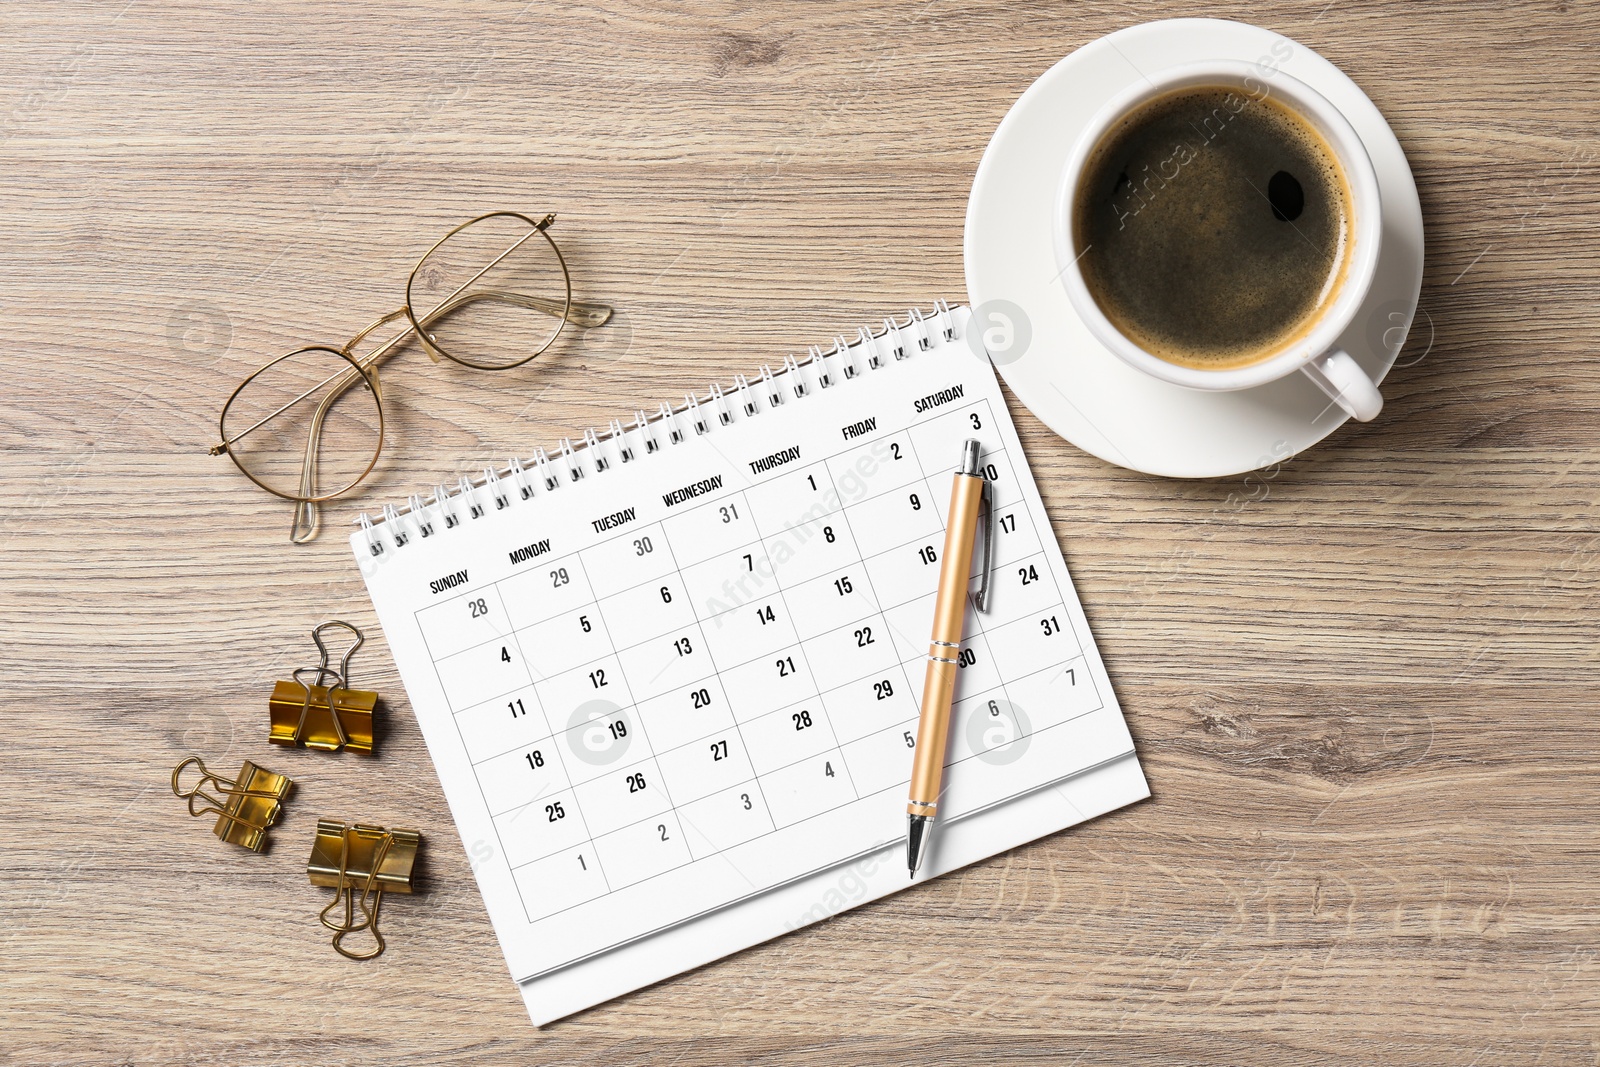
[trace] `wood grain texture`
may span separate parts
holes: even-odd
[[[387,4],[10,2],[0,62],[0,560],[8,725],[0,739],[0,1064],[1198,1063],[1591,1064],[1600,1059],[1599,764],[1592,681],[1600,661],[1600,481],[1598,8],[1581,2],[1172,2],[1159,13],[1242,17],[1302,40],[1351,74],[1392,122],[1418,176],[1428,235],[1423,311],[1376,424],[1347,427],[1271,476],[1178,484],[1106,466],[1057,439],[1016,403],[1013,411],[1153,784],[1153,800],[535,1032],[507,978],[466,859],[346,546],[338,536],[291,549],[285,511],[204,452],[221,399],[256,361],[308,340],[339,341],[398,302],[406,269],[436,233],[483,209],[553,210],[581,292],[618,305],[618,317],[519,379],[485,381],[407,352],[385,372],[395,431],[381,471],[356,500],[369,506],[732,373],[912,303],[962,298],[961,231],[968,188],[987,137],[1025,85],[1071,49],[1156,12],[1121,3],[582,4],[433,0]],[[337,959],[314,921],[324,895],[304,882],[305,843],[321,815],[414,825],[425,833],[425,893],[385,908],[391,951],[367,966]],[[356,668],[393,710],[376,761],[270,750],[263,739],[269,683],[302,662],[308,627],[331,616],[357,621],[373,639]],[[191,750],[230,770],[248,756],[297,778],[302,792],[262,857],[223,847],[168,794],[169,768]]]

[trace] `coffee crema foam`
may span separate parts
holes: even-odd
[[[1330,146],[1306,120],[1265,94],[1256,98],[1226,86],[1178,90],[1142,105],[1108,133],[1090,156],[1074,195],[1075,248],[1087,286],[1104,315],[1131,341],[1169,363],[1201,369],[1231,369],[1269,360],[1310,331],[1340,290],[1352,252],[1352,193]]]

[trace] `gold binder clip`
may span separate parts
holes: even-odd
[[[296,669],[293,681],[277,681],[269,701],[269,742],[328,751],[349,750],[370,755],[373,751],[373,715],[379,696],[374,692],[353,690],[348,686],[350,657],[365,642],[361,631],[347,622],[331,621],[316,627],[311,633],[321,655],[319,666]],[[330,655],[322,635],[329,628],[342,628],[354,635],[355,641],[344,653],[336,670],[330,666]]]
[[[264,769],[247,760],[243,763],[237,779],[231,781],[210,773],[198,756],[190,756],[175,767],[171,777],[172,790],[177,797],[187,800],[190,814],[197,817],[212,813],[219,815],[213,831],[223,841],[260,853],[265,843],[267,829],[275,823],[284,800],[293,784],[291,779]],[[200,778],[192,789],[185,791],[180,786],[180,775],[191,763],[199,770]],[[219,799],[204,792],[208,784],[227,798]],[[196,809],[196,801],[202,801],[206,806]]]
[[[410,830],[386,830],[380,827],[320,819],[306,872],[312,885],[335,888],[335,899],[318,915],[323,926],[334,931],[333,948],[348,958],[358,960],[376,958],[387,946],[377,927],[384,892],[413,893],[412,872],[421,843],[420,834]],[[346,935],[369,929],[376,945],[367,953],[351,952],[341,944]],[[329,913],[343,903],[343,921],[329,920]],[[361,919],[356,922],[355,913],[359,908]]]

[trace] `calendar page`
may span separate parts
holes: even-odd
[[[355,533],[353,546],[515,979],[537,978],[809,877],[904,838],[904,812],[951,482],[964,440],[978,438],[995,505],[989,611],[968,607],[939,820],[944,827],[1128,755],[1134,749],[989,364],[965,340],[965,308],[881,339],[865,341],[689,404],[666,417],[528,464]]]

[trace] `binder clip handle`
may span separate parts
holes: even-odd
[[[348,688],[349,662],[354,654],[364,643],[364,635],[359,629],[350,623],[339,620],[332,620],[321,624],[312,631],[312,636],[321,656],[320,667],[325,670],[329,668],[330,654],[323,637],[324,631],[335,628],[341,628],[353,635],[354,641],[341,658],[337,674],[340,681],[340,688]]]
[[[364,635],[356,626],[341,620],[330,620],[315,627],[310,633],[319,652],[319,664],[295,669],[292,683],[278,682],[269,701],[269,740],[276,743],[336,752],[349,747],[369,754],[372,750],[371,713],[377,702],[377,694],[357,692],[350,687],[350,660],[364,642]],[[354,638],[339,658],[335,669],[327,633],[338,630],[345,631]]]
[[[354,889],[347,886],[336,891],[335,897],[318,916],[323,926],[333,931],[332,945],[341,955],[353,960],[366,960],[376,958],[386,950],[386,941],[377,927],[383,894],[382,888],[372,892],[370,882],[357,899]],[[359,953],[346,948],[342,944],[344,937],[369,929],[375,946],[367,952]],[[345,910],[343,922],[330,921],[327,914],[343,902]],[[359,922],[354,921],[354,911],[358,906],[364,918]],[[372,900],[368,905],[369,891]]]
[[[319,914],[319,921],[326,928],[333,931],[332,945],[341,955],[353,960],[374,959],[385,951],[386,943],[378,927],[384,890],[377,882],[377,873],[393,842],[393,834],[385,833],[377,845],[358,898],[348,869],[350,859],[349,834],[342,834],[337,886],[334,898]],[[375,946],[362,954],[346,948],[342,943],[345,937],[369,929]],[[344,908],[343,921],[331,921],[327,915],[342,903]],[[363,918],[357,923],[354,914],[358,908]]]
[[[175,767],[171,776],[171,784],[174,795],[187,801],[189,813],[195,817],[213,814],[254,831],[264,832],[271,823],[259,824],[227,810],[227,802],[204,792],[208,785],[224,795],[238,797],[250,797],[271,800],[281,799],[279,794],[273,791],[244,788],[235,781],[222,778],[208,771],[201,758],[197,756],[189,756]],[[181,774],[192,764],[197,768],[200,776],[193,787],[185,792],[180,785]],[[202,801],[206,806],[196,810],[196,801]]]

